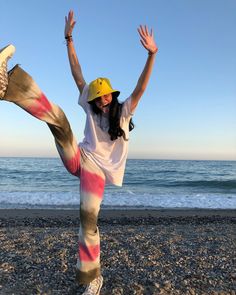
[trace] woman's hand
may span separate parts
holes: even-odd
[[[148,28],[145,24],[145,26],[140,25],[140,27],[138,29],[139,34],[141,38],[140,40],[145,49],[147,49],[150,54],[155,54],[158,50],[157,46],[154,39],[154,35],[152,29],[151,30],[149,34]]]
[[[75,24],[77,22],[74,19],[74,13],[71,9],[68,14],[68,18],[66,15],[65,18],[65,28],[64,33],[65,37],[72,36],[72,32]]]

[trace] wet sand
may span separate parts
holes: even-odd
[[[199,216],[197,217],[207,216],[236,217],[236,209],[181,209],[175,208],[177,209],[126,209],[120,208],[122,209],[109,210],[111,209],[101,209],[100,214],[100,218],[108,218],[112,217],[116,218],[125,217],[144,217],[142,218],[149,217],[183,217],[190,216],[188,217]],[[0,218],[25,218],[46,217],[44,218],[54,217],[58,218],[61,217],[65,217],[78,218],[79,210],[74,210],[36,209],[0,209]]]

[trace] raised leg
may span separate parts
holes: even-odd
[[[18,66],[15,66],[9,73],[8,86],[3,100],[9,101],[14,103],[38,119],[47,123],[54,137],[59,154],[67,170],[74,175],[78,175],[78,171],[80,163],[80,152],[75,138],[73,134],[69,123],[63,111],[60,107],[49,101],[32,78],[31,76]]]

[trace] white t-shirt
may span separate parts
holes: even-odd
[[[118,186],[122,186],[126,161],[128,153],[129,126],[129,122],[133,114],[131,112],[131,97],[127,98],[123,104],[120,122],[120,127],[124,130],[127,141],[123,137],[119,137],[112,142],[108,133],[109,125],[107,114],[95,114],[92,110],[91,105],[87,102],[88,92],[88,85],[85,85],[82,93],[79,97],[78,103],[82,106],[86,114],[86,122],[83,141],[79,145],[85,152],[86,156],[96,163],[103,171],[106,177],[106,184],[113,184]]]

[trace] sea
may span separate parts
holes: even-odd
[[[109,186],[106,187],[102,205],[106,209],[149,209],[172,208],[193,208],[236,209],[236,161],[203,161],[181,160],[155,160],[129,159],[127,163],[123,186],[121,187]],[[0,160],[0,209],[12,208],[43,209],[74,209],[79,208],[79,179],[69,174],[64,167],[59,158],[12,158],[2,157]]]

